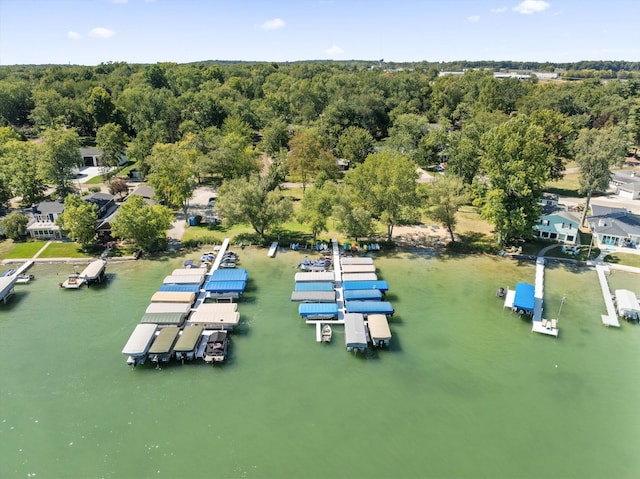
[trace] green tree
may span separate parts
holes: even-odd
[[[302,182],[303,192],[319,171],[330,171],[332,168],[337,169],[336,161],[331,151],[324,147],[320,133],[315,129],[309,129],[295,133],[290,142],[290,153],[287,159],[287,165],[289,170],[289,174],[295,179]]]
[[[185,214],[188,206],[188,201],[192,195],[192,188],[194,183],[193,166],[198,154],[192,142],[187,140],[173,144],[157,144],[153,147],[152,154],[147,160],[150,167],[148,178],[149,184],[154,187],[156,197],[163,203],[172,208],[182,208]]]
[[[276,157],[282,148],[287,148],[290,138],[286,122],[281,119],[275,119],[268,124],[263,130],[260,146],[265,153],[271,157]]]
[[[455,241],[454,230],[457,221],[456,214],[460,207],[469,201],[469,197],[465,192],[463,183],[461,179],[455,176],[439,176],[436,180],[428,186],[427,201],[427,208],[426,213],[430,218],[446,227],[450,235],[452,243]]]
[[[89,112],[93,116],[94,123],[98,128],[112,121],[114,117],[115,107],[110,94],[106,89],[100,86],[96,86],[91,91],[88,101],[87,108]]]
[[[615,164],[623,161],[627,150],[628,142],[624,131],[619,126],[606,129],[599,130],[593,129],[585,129],[581,130],[574,144],[576,161],[580,171],[580,188],[582,193],[586,193],[586,204],[580,224],[584,224],[590,205],[591,196],[594,190],[607,190],[611,176],[611,167]]]
[[[57,224],[66,231],[68,236],[79,243],[82,247],[86,247],[92,244],[97,237],[96,226],[98,215],[98,208],[96,204],[86,201],[79,195],[72,194],[66,197],[64,203],[64,211],[57,219]]]
[[[148,205],[140,195],[131,195],[120,207],[117,215],[112,225],[112,232],[113,236],[132,242],[138,246],[141,250],[148,252],[159,246],[166,237],[166,232],[170,227],[172,222],[173,216],[170,210],[164,206],[160,205]]]
[[[351,163],[358,164],[363,162],[369,154],[373,153],[374,141],[368,130],[358,127],[350,126],[340,135],[336,149],[337,153],[343,158],[347,159]]]
[[[309,225],[312,231],[314,243],[320,233],[327,230],[327,222],[332,213],[333,205],[333,199],[336,195],[336,188],[334,183],[326,182],[322,188],[314,187],[310,188],[305,194],[302,200],[301,208],[298,212],[297,217],[299,222]]]
[[[369,155],[364,163],[349,171],[345,178],[345,182],[351,188],[355,205],[368,209],[375,218],[387,227],[387,240],[391,240],[394,226],[416,222],[419,218],[418,210],[419,200],[416,181],[418,177],[416,170],[416,164],[405,156],[395,152],[386,151]]]
[[[41,149],[36,143],[17,141],[14,140],[5,144],[5,157],[8,162],[6,171],[9,176],[9,180],[15,195],[22,197],[22,203],[25,205],[31,205],[40,201],[44,198],[44,194],[46,187],[41,172],[40,164],[42,160],[42,154]]]
[[[28,217],[21,213],[16,211],[15,211],[0,220],[0,227],[3,231],[3,233],[6,237],[16,241],[20,240],[26,235],[27,225],[29,221]]]
[[[256,175],[252,175],[249,179],[243,177],[225,181],[219,189],[216,205],[222,216],[224,222],[228,224],[249,223],[257,234],[263,239],[266,231],[288,220],[293,215],[293,207],[289,198],[283,196],[276,191],[269,191],[262,180]]]
[[[357,204],[355,196],[349,187],[345,185],[338,189],[334,207],[333,214],[337,222],[336,229],[349,237],[354,238],[356,242],[361,238],[369,236],[373,230],[373,217],[368,207]]]
[[[539,200],[544,186],[549,176],[550,165],[553,160],[553,151],[546,141],[543,128],[533,124],[526,115],[521,115],[493,128],[482,137],[482,166],[489,180],[490,187],[482,213],[485,218],[494,223],[498,244],[501,245],[515,238],[528,237],[532,234],[533,225],[537,222],[540,212]]]
[[[72,130],[61,130],[47,129],[43,135],[43,152],[41,165],[43,169],[43,176],[55,184],[57,192],[60,196],[66,196],[72,189],[69,183],[75,176],[75,170],[82,165],[82,158],[80,154],[80,143],[79,138],[76,132]]]
[[[113,174],[114,168],[118,166],[126,151],[126,136],[119,125],[112,123],[107,123],[98,128],[96,136],[96,145],[98,149],[102,150],[99,160],[103,176],[108,180]]]

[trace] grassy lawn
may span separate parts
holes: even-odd
[[[78,244],[74,242],[54,242],[47,247],[39,257],[42,258],[89,258],[95,256],[95,252],[93,253],[82,250]]]
[[[563,196],[574,197],[579,198],[584,196],[578,193],[579,187],[579,173],[567,173],[561,180],[547,183],[546,191]]]
[[[640,268],[640,255],[625,253],[621,253],[618,252],[607,255],[604,259],[606,262],[618,264]]]
[[[3,259],[11,259],[30,258],[42,248],[46,243],[45,241],[32,241],[15,243],[10,241],[5,241],[11,246],[7,249],[6,254],[2,255]]]

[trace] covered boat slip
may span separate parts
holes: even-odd
[[[382,314],[390,316],[394,315],[394,309],[390,302],[382,301],[346,301],[346,313],[360,313],[365,315],[378,314]]]
[[[173,346],[178,336],[180,329],[174,325],[163,329],[159,332],[151,346],[148,353],[149,357],[154,363],[167,362],[171,359]]]
[[[193,268],[182,268],[173,270],[170,276],[194,276],[192,277],[200,276],[200,284],[203,280],[207,273],[206,269],[202,268],[197,269]]]
[[[386,315],[381,314],[372,314],[367,317],[367,324],[369,331],[369,335],[374,346],[388,346],[391,338],[391,333]]]
[[[334,291],[334,287],[333,283],[329,282],[296,282],[294,289],[296,291]]]
[[[247,281],[209,281],[204,285],[204,290],[209,293],[241,293],[245,291]]]
[[[237,310],[237,304],[233,303],[202,303],[197,310],[191,313],[186,323],[188,325],[201,325],[206,328],[211,329],[224,329],[233,330],[239,324],[240,316]]]
[[[344,291],[344,299],[347,301],[355,300],[364,301],[380,301],[382,297],[382,292],[377,289],[366,289],[364,290],[348,290]]]
[[[304,282],[329,282],[333,283],[335,276],[334,272],[300,272],[295,274],[295,283]]]
[[[377,281],[378,279],[376,273],[346,273],[342,275],[342,282],[357,281]]]
[[[300,316],[308,320],[326,320],[336,318],[338,315],[338,305],[335,303],[301,303],[298,308]]]
[[[95,281],[99,281],[106,267],[106,261],[102,259],[99,259],[92,262],[84,269],[80,275],[85,281],[89,281],[91,282]]]
[[[160,292],[191,292],[197,294],[199,293],[201,288],[199,284],[162,284],[159,289]]]
[[[146,309],[145,313],[177,313],[186,315],[190,312],[191,308],[191,303],[150,303]]]
[[[535,286],[527,283],[517,283],[516,286],[514,299],[513,304],[513,308],[518,311],[522,311],[531,314],[533,313],[535,305]]]
[[[191,306],[195,301],[197,295],[193,292],[157,292],[152,295],[151,300],[152,303],[187,303]]]
[[[222,269],[216,270],[212,272],[208,281],[248,281],[249,277],[247,270],[238,268],[240,269]]]
[[[138,324],[134,329],[129,339],[121,352],[128,357],[128,363],[134,365],[143,362],[154,339],[158,326],[157,324]]]
[[[14,292],[14,288],[17,278],[17,274],[12,275],[0,277],[0,300],[6,303],[8,297]]]
[[[201,325],[191,325],[185,327],[182,331],[175,344],[173,350],[178,360],[186,359],[191,360],[195,358],[195,354],[205,328]]]
[[[351,290],[355,290],[376,289],[384,293],[388,291],[389,287],[387,282],[383,280],[378,280],[374,281],[343,281],[343,289],[346,291]]]
[[[164,277],[163,284],[190,284],[201,285],[204,279],[204,275],[179,275],[177,276],[171,275]]]
[[[375,273],[376,269],[375,265],[371,264],[367,264],[359,265],[358,264],[352,265],[347,264],[347,265],[342,264],[341,268],[343,275],[351,273]]]
[[[340,264],[344,266],[345,265],[373,265],[373,257],[342,257],[340,260]]]
[[[368,342],[365,327],[363,314],[357,313],[346,313],[344,316],[344,321],[345,343],[347,351],[364,351],[367,347]]]
[[[640,306],[636,295],[633,291],[621,289],[618,289],[614,291],[618,315],[631,320],[640,320]]]
[[[291,295],[291,302],[310,302],[327,303],[336,302],[336,294],[333,290],[331,291],[293,291]]]
[[[183,324],[185,319],[187,315],[186,313],[166,312],[158,312],[154,313],[145,313],[142,317],[140,321],[141,324],[155,324],[160,327],[171,326],[179,326]]]

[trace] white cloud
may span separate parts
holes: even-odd
[[[547,9],[551,4],[545,1],[541,0],[525,0],[512,9],[515,11],[522,14],[532,14],[541,12]]]
[[[109,38],[115,35],[114,31],[107,28],[101,27],[96,27],[89,31],[89,36],[96,38]]]
[[[480,21],[480,16],[476,15],[472,16],[467,17],[467,20],[471,23],[476,23]]]
[[[329,55],[335,55],[344,53],[343,49],[337,45],[333,44],[335,45],[333,45],[324,51]]]
[[[260,24],[260,28],[264,30],[274,30],[282,28],[286,25],[284,21],[280,18],[276,18],[269,20],[265,21],[261,26]]]
[[[498,8],[491,8],[490,11],[492,13],[504,13],[508,10],[507,9],[506,7],[502,7]]]
[[[82,37],[81,36],[78,32],[72,31],[68,31],[66,35],[68,39],[74,40],[78,40]]]

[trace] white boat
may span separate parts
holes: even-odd
[[[17,284],[26,284],[30,282],[30,281],[34,279],[34,276],[31,274],[21,274],[17,276],[16,281]]]
[[[332,329],[330,325],[327,324],[322,327],[321,336],[321,342],[331,342],[332,336]]]

